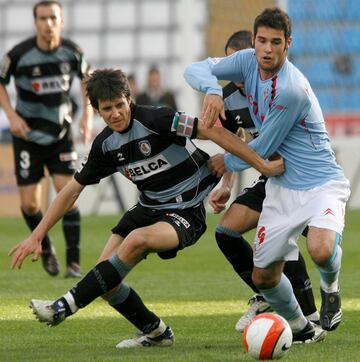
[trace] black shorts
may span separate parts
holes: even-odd
[[[13,144],[15,163],[15,172],[18,185],[26,185],[39,182],[44,175],[44,168],[46,166],[50,174],[73,175],[75,171],[77,156],[70,131],[68,131],[66,135],[60,140],[54,144],[43,146],[32,142],[28,142],[18,137],[13,137]]]
[[[233,203],[241,204],[246,206],[251,209],[259,212],[259,214],[262,210],[263,202],[265,198],[265,185],[268,178],[262,175],[249,187],[245,188],[239,196],[235,199]]]
[[[138,228],[148,226],[160,221],[166,222],[172,225],[178,234],[179,244],[177,248],[157,253],[162,259],[168,259],[176,257],[177,251],[194,244],[202,235],[206,230],[206,214],[203,202],[199,206],[181,210],[176,209],[172,210],[156,210],[144,207],[138,204],[126,212],[117,225],[112,230],[113,234],[118,234],[124,238],[132,231]]]

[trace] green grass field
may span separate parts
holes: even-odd
[[[205,361],[247,361],[252,360],[245,352],[240,334],[235,331],[234,325],[247,306],[247,300],[253,294],[235,274],[217,249],[213,234],[219,216],[208,215],[208,231],[196,245],[185,250],[175,260],[163,261],[153,254],[135,268],[127,280],[142,297],[147,305],[173,327],[176,337],[176,345],[172,348],[118,350],[113,347],[122,339],[131,336],[135,331],[129,323],[113,311],[106,303],[99,299],[57,327],[51,328],[37,322],[28,307],[30,298],[52,299],[63,294],[74,284],[74,280],[47,276],[42,270],[40,262],[36,263],[27,260],[22,270],[10,270],[10,259],[7,254],[11,246],[27,236],[28,232],[22,220],[14,218],[0,218],[0,361]],[[360,215],[360,211],[348,211],[343,247],[344,251],[341,281],[344,317],[340,327],[336,331],[329,333],[324,343],[293,346],[285,359],[289,361],[360,361],[360,355]],[[109,230],[117,220],[117,216],[105,217],[83,217],[82,232],[82,267],[86,272],[93,266],[109,234]],[[60,260],[64,265],[64,244],[60,227],[56,226],[51,233],[56,245]],[[307,264],[313,283],[316,300],[319,307],[319,276],[306,255]],[[299,244],[304,250],[304,238]],[[248,240],[252,240],[252,235],[248,235]]]

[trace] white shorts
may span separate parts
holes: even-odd
[[[311,226],[333,230],[341,235],[344,227],[345,207],[350,194],[350,187],[348,181],[330,181],[321,186],[308,190],[292,190],[275,184],[270,177],[266,185],[266,197],[263,204],[263,209],[260,216],[254,242],[254,264],[256,267],[265,268],[276,261],[298,260],[298,250],[297,241],[299,236],[306,226]]]

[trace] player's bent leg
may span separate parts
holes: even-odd
[[[272,307],[276,312],[287,320],[293,332],[293,342],[298,342],[303,343],[314,338],[315,334],[315,328],[313,324],[306,319],[302,312],[293,292],[291,284],[287,277],[282,272],[284,262],[275,262],[266,268],[262,268],[254,267],[253,278],[255,284],[258,287],[265,299]]]
[[[175,249],[179,244],[179,238],[177,233],[171,223],[161,221],[146,227],[142,227],[134,230],[126,237],[117,250],[117,256],[123,261],[133,267],[144,258],[148,254],[154,252],[160,252]]]
[[[108,260],[104,260],[99,263],[77,284],[61,297],[53,301],[33,300],[30,305],[40,322],[44,322],[51,326],[56,325],[62,321],[67,317],[75,313],[81,308],[86,306],[98,297],[103,295],[111,291],[116,288],[130,271],[132,267],[120,260],[117,255],[113,255]]]
[[[232,266],[234,270],[239,276],[255,293],[260,293],[252,281],[253,259],[253,252],[252,248],[247,241],[243,238],[242,234],[232,229],[225,227],[219,223],[216,227],[215,237],[218,247]]]
[[[160,222],[150,227],[138,229],[130,233],[127,238],[123,239],[118,235],[112,235],[107,245],[111,244],[110,249],[118,240],[120,244],[117,251],[118,255],[111,256],[110,258],[99,263],[76,285],[67,293],[63,296],[50,303],[43,301],[36,301],[31,305],[40,322],[45,322],[51,325],[56,325],[59,319],[63,320],[67,317],[75,313],[79,308],[83,308],[97,298],[111,291],[118,286],[135,265],[150,251],[167,250],[175,247],[178,243],[178,238],[175,229],[168,223]],[[117,256],[120,255],[124,256],[124,260]],[[62,318],[56,318],[59,313]]]
[[[342,317],[341,300],[338,280],[341,266],[342,250],[339,245],[340,239],[340,235],[331,230],[312,227],[309,229],[308,242],[308,246],[309,252],[320,271],[320,286],[322,301],[320,313],[320,322],[323,329],[331,331],[337,328],[341,321]],[[318,251],[321,245],[323,245],[322,252]]]
[[[254,228],[258,222],[259,216],[259,212],[243,204],[234,202],[227,211],[221,221],[217,226],[215,236],[219,248],[226,258],[231,264],[234,270],[247,285],[256,293],[249,301],[249,308],[235,325],[235,329],[240,332],[243,331],[248,321],[256,315],[261,313],[268,312],[272,310],[270,306],[259,293],[259,291],[252,281],[253,261],[253,249],[241,234]]]

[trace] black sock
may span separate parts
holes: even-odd
[[[254,284],[252,280],[253,262],[253,251],[251,247],[245,239],[241,235],[236,237],[234,236],[230,236],[219,231],[216,231],[215,235],[217,243],[220,249],[225,256],[228,261],[232,264],[233,268],[236,272],[241,278],[255,293],[259,293],[259,291]]]
[[[121,314],[131,323],[137,328],[144,333],[147,334],[154,330],[159,326],[160,322],[160,318],[152,312],[145,306],[140,297],[131,287],[130,292],[128,296],[124,301],[119,304],[111,306],[114,308]]]
[[[118,270],[109,260],[105,260],[96,265],[81,281],[70,290],[70,292],[73,296],[76,304],[79,308],[83,308],[94,300],[98,297],[111,290],[119,285],[124,276],[120,276]]]
[[[307,316],[316,312],[317,310],[315,303],[311,282],[308,273],[307,273],[305,261],[302,255],[299,253],[299,261],[289,261],[285,263],[284,269],[283,273],[287,276],[291,283],[297,300],[301,308],[304,315]]]
[[[62,220],[63,230],[66,242],[66,260],[67,266],[71,266],[72,262],[79,264],[80,260],[80,213],[78,208],[75,208],[64,215]]]
[[[24,212],[25,211],[21,209],[22,213],[27,225],[30,229],[32,231],[35,229],[40,222],[43,216],[42,212],[40,211],[33,215],[29,215]],[[46,253],[51,251],[52,243],[52,242],[50,238],[47,233],[41,243],[42,247],[42,251]]]

